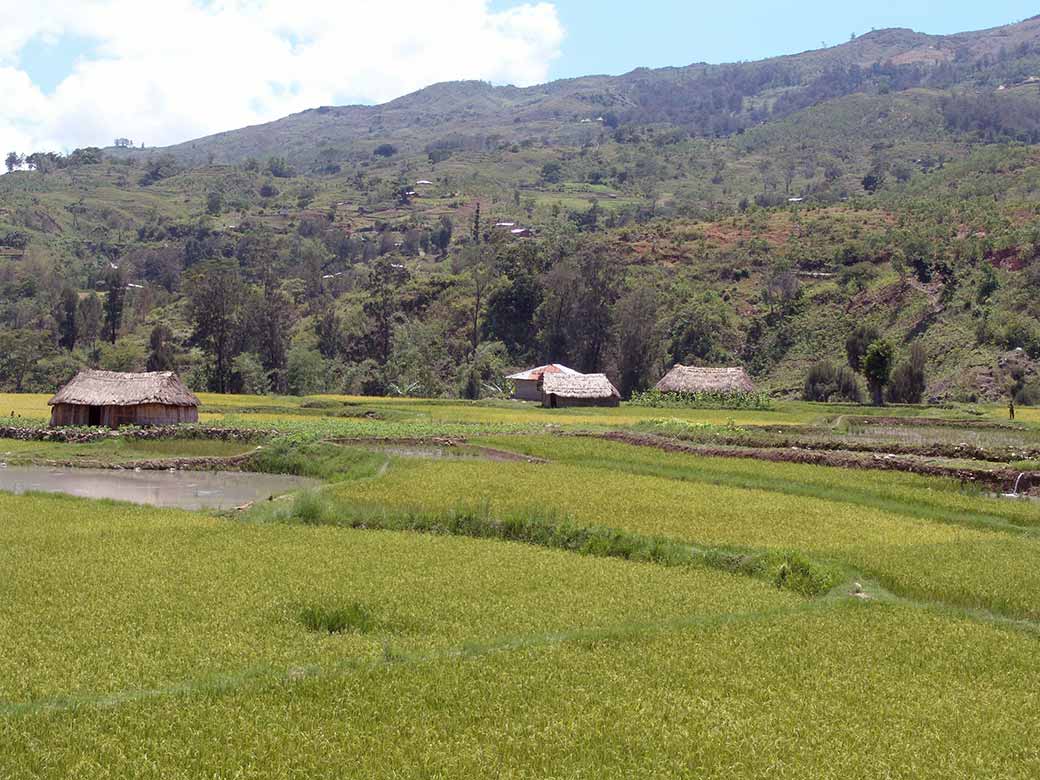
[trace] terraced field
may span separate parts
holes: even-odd
[[[529,407],[363,399],[207,399],[215,420],[272,429],[252,467],[313,474],[327,483],[305,493],[218,515],[35,494],[0,498],[0,778],[244,777],[619,777],[1028,778],[1040,775],[1040,654],[1040,508],[1033,500],[993,497],[953,479],[672,452],[599,438],[601,431],[644,424],[643,409],[558,415]],[[209,455],[241,444],[182,439],[71,444],[2,439],[0,453],[14,461],[90,454],[118,465],[139,449],[153,456]],[[846,410],[781,403],[760,425],[827,426]],[[681,418],[711,427],[726,410],[682,410]],[[967,418],[965,410],[927,410],[938,419],[990,419],[986,409]],[[1028,424],[994,436],[1031,440],[1036,430]],[[31,418],[39,400],[5,397]],[[371,439],[412,434],[408,448]],[[480,449],[451,445],[462,430]],[[514,460],[486,458],[488,450],[525,456]]]

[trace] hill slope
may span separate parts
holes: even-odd
[[[671,362],[744,363],[766,389],[796,394],[810,365],[821,358],[843,362],[845,337],[864,322],[895,343],[898,361],[919,341],[928,352],[928,394],[945,398],[993,397],[1004,391],[1003,354],[1017,347],[1040,356],[1040,310],[1031,291],[1040,280],[1038,214],[1040,117],[1040,18],[1016,25],[943,38],[894,29],[874,32],[837,47],[755,63],[702,65],[580,78],[524,89],[469,82],[438,84],[381,106],[326,107],[160,150],[82,150],[66,158],[36,154],[35,169],[0,177],[0,388],[50,387],[84,361],[128,370],[160,361],[180,367],[196,387],[422,393],[493,392],[508,367],[552,359],[609,372],[626,391],[647,386]],[[228,315],[217,323],[205,316],[214,307]]]

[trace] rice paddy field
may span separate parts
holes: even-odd
[[[1009,499],[958,478],[674,451],[603,438],[605,431],[655,431],[655,440],[696,444],[711,437],[749,436],[765,448],[778,430],[883,457],[884,446],[956,445],[961,437],[992,459],[972,467],[1016,470],[1037,439],[1040,419],[1005,424],[997,407],[868,409],[779,402],[766,411],[681,409],[543,410],[529,405],[335,397],[308,399],[203,396],[203,424],[258,430],[260,448],[246,468],[312,475],[319,487],[226,512],[188,511],[48,494],[0,495],[0,778],[687,778],[1035,778],[1040,770],[1040,504],[1027,498]],[[115,437],[86,443],[0,439],[0,462],[22,464],[86,461],[124,467],[138,459],[239,457],[255,444],[184,437],[149,441]],[[43,425],[46,397],[6,395],[0,405],[20,425]]]

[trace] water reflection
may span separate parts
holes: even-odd
[[[57,492],[90,498],[106,498],[162,507],[226,509],[316,484],[314,480],[291,476],[230,472],[156,471],[122,471],[118,470],[8,466],[0,470],[0,489],[18,494],[30,491]]]

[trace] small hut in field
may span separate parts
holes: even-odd
[[[751,393],[755,391],[754,385],[746,370],[740,367],[720,368],[685,366],[677,364],[656,384],[655,389],[663,393],[711,393],[728,394]]]
[[[122,425],[162,425],[197,422],[199,401],[174,372],[126,373],[95,370],[83,370],[59,390],[48,403],[52,407],[51,426],[101,426],[116,428]]]
[[[573,374],[553,373],[545,375],[542,384],[542,405],[549,408],[593,406],[615,407],[619,405],[620,393],[604,374]]]
[[[547,364],[506,377],[514,382],[515,388],[513,398],[520,400],[542,401],[542,384],[544,376],[552,374],[580,375],[578,372],[561,364]]]

